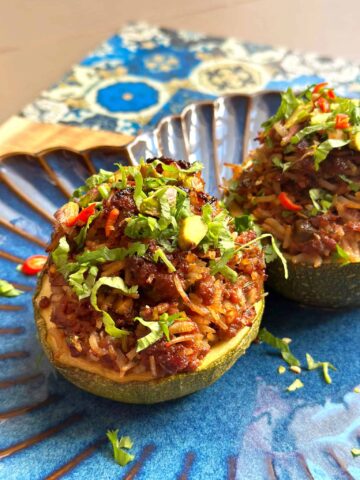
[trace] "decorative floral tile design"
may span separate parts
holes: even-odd
[[[35,121],[85,126],[95,129],[104,129],[133,134],[153,127],[161,117],[170,113],[179,113],[187,103],[199,99],[210,99],[223,94],[237,92],[251,93],[264,89],[281,90],[289,86],[300,88],[326,79],[334,85],[341,94],[354,95],[360,91],[360,65],[341,59],[333,59],[310,53],[306,54],[277,47],[273,47],[244,42],[231,38],[227,39],[184,31],[176,31],[152,26],[142,22],[127,25],[92,52],[79,64],[74,66],[60,82],[43,92],[35,101],[24,108],[21,115]]]

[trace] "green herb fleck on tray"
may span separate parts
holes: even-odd
[[[299,389],[304,387],[304,385],[302,381],[298,379],[297,379],[289,386],[288,386],[286,390],[290,392],[292,392]]]
[[[290,366],[296,366],[300,367],[300,362],[291,352],[289,346],[287,342],[271,334],[266,328],[262,328],[259,333],[258,339],[262,341],[267,344],[276,349],[279,350],[282,357]]]
[[[311,355],[307,353],[306,352],[306,357],[308,368],[308,370],[314,370],[318,368],[322,368],[323,370],[323,375],[326,382],[326,383],[331,384],[332,380],[329,373],[329,369],[336,371],[336,367],[329,362],[325,362],[315,361]]]
[[[18,289],[17,289],[10,283],[5,280],[0,280],[0,296],[5,297],[15,297],[20,295],[25,292]]]
[[[112,446],[114,459],[120,466],[125,466],[134,459],[134,455],[131,454],[124,450],[125,449],[129,450],[133,447],[133,443],[129,436],[122,437],[118,440],[118,434],[119,430],[118,429],[111,431],[110,429],[106,434]]]

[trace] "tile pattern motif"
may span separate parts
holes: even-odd
[[[70,70],[58,83],[42,93],[40,97],[22,110],[22,115],[35,121],[85,126],[89,128],[109,130],[132,134],[151,128],[165,115],[179,113],[188,103],[230,93],[253,93],[264,89],[281,90],[290,86],[300,89],[309,84],[327,80],[342,94],[356,95],[360,90],[360,64],[301,52],[244,42],[231,38],[213,37],[181,30],[177,31],[152,26],[145,23],[128,24]]]

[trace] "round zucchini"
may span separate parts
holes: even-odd
[[[151,404],[179,398],[209,386],[225,373],[246,350],[257,336],[264,308],[264,298],[256,304],[256,317],[251,327],[245,327],[234,337],[218,344],[210,350],[197,370],[193,372],[173,375],[158,379],[145,379],[140,375],[134,375],[119,379],[118,374],[89,361],[71,356],[63,334],[50,320],[51,307],[43,308],[39,307],[40,298],[51,295],[50,286],[47,274],[43,274],[39,279],[38,288],[34,297],[34,303],[35,319],[41,343],[50,361],[59,372],[69,381],[88,392],[120,402],[135,404]]]
[[[289,279],[285,279],[284,274],[283,267],[278,258],[276,260],[268,264],[267,270],[268,276],[267,282],[270,287],[284,296],[303,304],[320,307],[335,308],[341,308],[356,307],[360,306],[360,263],[351,263],[344,265],[333,263],[324,263],[318,268],[304,264],[295,264],[288,260]]]

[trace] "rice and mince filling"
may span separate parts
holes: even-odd
[[[49,248],[49,260],[45,272],[49,276],[51,295],[40,299],[40,308],[51,306],[51,320],[64,335],[71,355],[98,363],[122,376],[147,372],[153,377],[158,377],[195,370],[213,346],[234,336],[243,328],[251,325],[256,315],[254,305],[262,296],[264,276],[264,261],[261,247],[253,230],[236,232],[233,220],[218,200],[204,192],[204,182],[200,173],[201,165],[162,159],[154,159],[135,167],[120,166],[116,173],[102,171],[88,179],[85,185],[75,191],[73,198],[55,214],[56,225]]]
[[[294,263],[305,263],[318,267],[324,262],[335,262],[346,263],[360,262],[360,101],[338,97],[326,84],[320,84],[296,96],[290,89],[284,93],[278,112],[265,123],[258,137],[261,146],[251,153],[244,167],[233,165],[234,176],[228,190],[228,203],[239,206],[242,213],[251,214],[264,232],[271,233],[280,243],[282,249]]]

